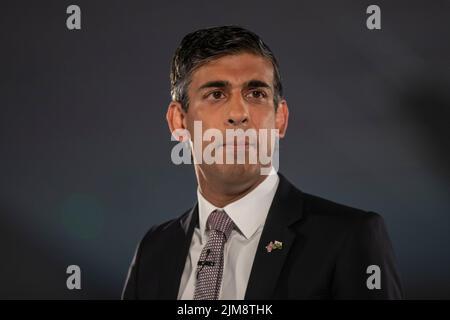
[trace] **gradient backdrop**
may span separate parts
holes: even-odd
[[[169,66],[173,52],[185,34],[196,29],[215,25],[238,24],[255,31],[268,43],[279,60],[290,113],[288,136],[281,144],[280,170],[302,190],[348,205],[378,212],[384,216],[395,248],[407,298],[450,298],[450,89],[450,1],[178,1],[54,1],[1,1],[0,9],[0,298],[53,298],[64,299],[119,298],[136,244],[152,225],[178,216],[195,202],[196,183],[192,166],[174,166],[170,160],[171,140],[164,116],[169,102]],[[71,4],[80,5],[82,12],[82,30],[70,32],[66,27],[66,7]],[[78,264],[82,271],[82,290],[69,291],[66,287],[66,266]],[[366,28],[366,7],[377,3],[381,8],[382,31],[371,31]]]

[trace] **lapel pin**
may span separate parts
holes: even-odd
[[[268,253],[272,252],[272,250],[277,250],[275,249],[281,250],[282,248],[282,242],[278,241],[275,240],[273,243],[272,241],[265,247]]]

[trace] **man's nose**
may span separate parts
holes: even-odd
[[[247,125],[249,121],[249,118],[248,109],[243,98],[240,95],[236,95],[230,102],[229,108],[228,109],[227,120],[227,124],[229,125],[236,126]]]

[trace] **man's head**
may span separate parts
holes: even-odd
[[[265,58],[272,63],[273,71],[274,105],[277,106],[283,95],[283,91],[282,86],[278,63],[270,48],[265,44],[259,36],[252,32],[241,27],[235,26],[223,26],[197,30],[188,34],[183,38],[173,57],[170,76],[171,82],[171,91],[172,99],[181,103],[184,110],[187,111],[189,106],[188,87],[191,81],[192,73],[201,66],[215,59],[228,55],[234,55],[245,52],[260,56]]]
[[[201,121],[203,130],[216,129],[223,133],[224,140],[228,129],[261,132],[265,130],[279,129],[279,137],[283,137],[287,128],[288,116],[287,104],[282,95],[282,88],[277,61],[268,46],[255,34],[243,28],[235,26],[225,26],[199,30],[185,36],[176,51],[173,59],[171,73],[171,85],[172,99],[167,112],[167,119],[171,132],[180,129],[188,129],[192,139],[194,132],[194,121]],[[209,180],[232,192],[236,189],[248,187],[261,179],[261,167],[266,166],[260,163],[258,158],[258,163],[232,164],[221,163],[205,164],[196,164],[197,179]],[[247,154],[251,148],[259,149],[261,142],[267,144],[271,154],[272,141],[261,141],[260,137],[256,146],[221,145],[215,152],[223,153],[224,160],[230,152],[235,158],[238,148],[244,149]],[[194,150],[194,154],[201,153],[212,141],[200,143],[201,150]]]

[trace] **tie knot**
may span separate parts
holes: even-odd
[[[207,224],[210,230],[216,230],[224,234],[226,238],[227,239],[228,239],[234,227],[234,224],[232,220],[227,214],[225,211],[216,209],[209,216],[207,222]]]

